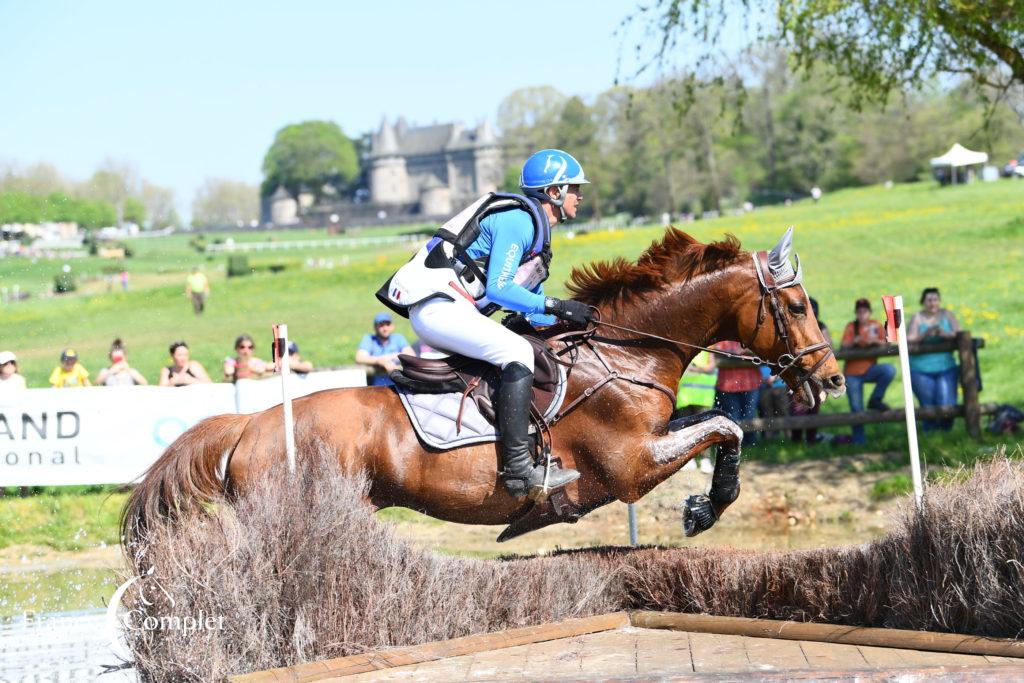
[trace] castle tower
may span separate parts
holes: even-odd
[[[377,134],[372,137],[369,157],[370,175],[371,201],[380,204],[399,204],[414,201],[410,194],[410,187],[405,158],[399,155],[398,139],[394,130],[385,117]]]
[[[475,132],[474,167],[474,182],[477,195],[497,190],[503,181],[504,172],[502,154],[500,142],[486,119],[477,128]]]

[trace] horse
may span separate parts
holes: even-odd
[[[551,452],[566,466],[579,470],[581,477],[544,503],[509,496],[499,478],[499,443],[478,444],[445,451],[430,450],[415,434],[393,387],[365,387],[327,390],[293,400],[295,432],[326,447],[345,474],[365,473],[369,480],[367,503],[377,509],[403,505],[444,521],[469,524],[508,525],[500,540],[558,522],[570,522],[611,501],[635,502],[705,449],[719,445],[709,494],[689,497],[682,515],[687,536],[708,529],[739,494],[739,457],[742,431],[719,411],[672,421],[674,387],[698,350],[722,340],[735,340],[775,366],[798,400],[808,405],[844,393],[844,381],[830,347],[825,343],[804,289],[798,256],[796,272],[790,261],[792,227],[770,252],[744,252],[734,235],[706,245],[672,226],[633,262],[618,258],[572,269],[567,287],[574,297],[596,308],[601,334],[578,348],[564,400],[575,408],[550,428]],[[256,413],[208,417],[182,434],[148,470],[127,501],[121,520],[126,545],[144,542],[145,528],[157,518],[179,519],[209,503],[241,495],[284,455],[283,411],[281,405]]]

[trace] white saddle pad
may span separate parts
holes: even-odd
[[[500,441],[500,435],[497,430],[480,412],[474,401],[468,398],[464,403],[460,430],[455,427],[463,394],[458,392],[442,394],[418,394],[401,387],[395,387],[415,431],[422,441],[432,448],[444,450],[480,443]],[[563,403],[567,386],[565,368],[558,366],[559,378],[554,399],[544,416],[548,420],[555,415]]]

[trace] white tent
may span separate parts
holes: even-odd
[[[933,168],[938,167],[949,167],[954,184],[956,181],[956,168],[983,164],[987,162],[989,157],[987,153],[969,150],[958,143],[955,143],[946,154],[938,157],[932,158],[930,163]]]

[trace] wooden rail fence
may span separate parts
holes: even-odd
[[[981,437],[981,416],[995,412],[996,404],[981,404],[979,397],[979,370],[974,350],[986,346],[983,338],[974,339],[969,331],[957,332],[955,339],[925,344],[919,342],[909,343],[910,355],[952,351],[956,353],[959,367],[959,381],[963,397],[963,403],[955,406],[932,408],[917,408],[916,419],[925,420],[954,417],[964,417],[969,435],[976,439]],[[767,418],[757,418],[740,422],[741,428],[747,432],[800,429],[812,429],[822,427],[858,425],[876,423],[905,421],[905,412],[902,408],[896,410],[835,413]],[[835,350],[837,360],[898,356],[897,344],[885,344],[872,348]],[[745,367],[744,362],[725,359],[719,362],[719,367]]]

